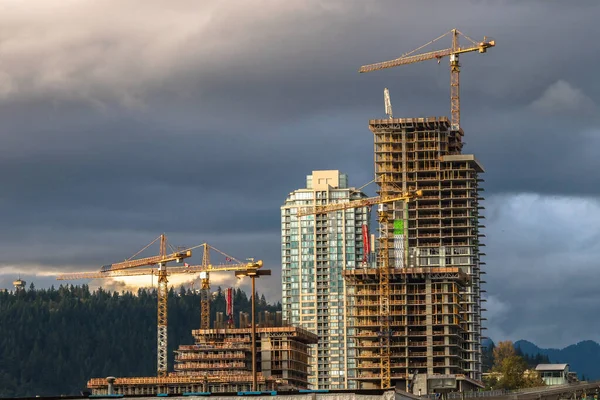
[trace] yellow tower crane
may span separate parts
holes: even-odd
[[[256,271],[262,267],[263,261],[243,263],[213,265],[209,264],[210,257],[207,249],[212,249],[224,253],[206,243],[196,247],[203,247],[205,252],[202,265],[191,265],[166,268],[166,263],[172,261],[180,262],[185,258],[191,257],[191,248],[166,254],[166,235],[161,235],[129,259],[123,262],[103,266],[100,271],[92,272],[79,272],[62,274],[57,276],[57,280],[95,279],[149,275],[158,277],[157,332],[157,376],[162,377],[167,376],[167,366],[168,286],[168,276],[178,274],[201,274],[206,273],[206,284],[209,289],[208,272],[213,271]],[[154,243],[160,239],[160,251],[162,255],[138,259],[132,259],[138,254]],[[156,265],[159,268],[137,268],[137,267]],[[201,318],[205,318],[203,313]]]
[[[201,289],[200,293],[201,301],[201,310],[200,329],[210,329],[210,287],[209,272],[202,272],[200,276],[201,280]],[[207,268],[210,264],[210,260],[209,249],[208,244],[204,244],[203,260],[202,265]]]
[[[105,265],[101,268],[100,272],[85,273],[77,273],[65,274],[57,276],[57,280],[67,280],[93,278],[101,278],[110,277],[112,273],[121,276],[127,276],[133,273],[129,270],[135,268],[145,266],[157,265],[158,286],[157,327],[157,372],[159,377],[166,376],[167,372],[167,315],[168,311],[167,302],[168,290],[167,286],[168,282],[167,275],[167,263],[173,261],[180,263],[186,258],[191,257],[192,253],[191,249],[182,250],[167,254],[167,240],[166,235],[162,234],[131,257],[123,262]],[[158,256],[135,259],[133,258],[158,241],[160,241],[160,251]]]
[[[399,58],[387,61],[362,66],[359,70],[360,73],[369,72],[433,59],[437,59],[439,63],[443,57],[448,56],[450,61],[451,81],[450,80],[451,92],[451,130],[462,133],[460,125],[460,72],[459,55],[463,53],[474,52],[485,53],[487,49],[495,46],[495,40],[488,40],[484,37],[483,41],[476,42],[455,28],[424,45],[410,52],[404,54]],[[452,35],[452,47],[450,48],[417,54],[415,53],[430,45],[448,35]],[[461,47],[459,43],[459,35],[471,42],[469,46],[465,47]]]
[[[244,263],[237,259],[206,243],[202,245],[204,251],[202,265],[203,269],[200,271],[201,287],[201,320],[200,329],[210,329],[210,272],[216,269],[210,265],[210,250],[216,251],[225,257],[226,261],[234,263],[217,266],[219,271],[235,271],[244,270],[248,271],[253,265],[260,265],[256,268],[262,267],[262,261],[246,263]]]
[[[390,308],[390,276],[389,255],[390,243],[387,208],[385,207],[386,203],[392,203],[398,201],[406,202],[421,196],[423,191],[419,190],[401,195],[390,195],[393,189],[384,179],[381,183],[381,195],[376,197],[318,206],[300,208],[297,214],[299,218],[308,215],[325,214],[329,212],[379,205],[378,214],[378,221],[380,225],[379,247],[377,257],[379,272],[379,281],[380,303],[379,317],[381,322],[380,343],[381,388],[387,388],[391,387],[390,352],[390,345],[391,327],[389,318]]]

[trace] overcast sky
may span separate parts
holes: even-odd
[[[586,338],[600,341],[599,292],[600,156],[598,49],[600,2],[592,1],[355,1],[351,0],[259,1],[84,1],[0,1],[0,287],[9,287],[18,275],[42,288],[56,282],[48,275],[60,271],[93,270],[106,263],[127,258],[164,231],[172,244],[190,246],[206,241],[236,257],[263,259],[275,275],[259,282],[259,291],[266,291],[271,301],[280,299],[279,208],[289,192],[304,185],[306,175],[317,169],[339,169],[348,174],[352,185],[361,186],[373,178],[372,138],[367,120],[384,116],[382,88],[390,88],[395,117],[449,115],[449,71],[447,61],[422,63],[361,75],[357,71],[361,65],[396,58],[455,27],[477,40],[491,36],[498,44],[486,54],[471,53],[461,57],[462,119],[467,153],[474,153],[485,167],[487,334],[495,340],[528,339],[542,346],[560,347]],[[212,283],[230,284],[215,276]]]

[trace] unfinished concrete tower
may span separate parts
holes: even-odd
[[[421,394],[444,390],[471,390],[481,385],[481,279],[480,224],[482,167],[473,155],[462,154],[462,132],[451,131],[449,119],[442,118],[394,118],[369,121],[369,128],[374,133],[376,181],[394,182],[397,193],[421,189],[424,196],[408,203],[398,202],[390,206],[390,225],[383,228],[393,235],[393,247],[390,251],[390,325],[392,330],[390,368],[391,384]],[[380,386],[380,360],[377,346],[380,327],[378,277],[377,268],[345,270],[349,296],[349,335],[351,339],[349,380],[355,381],[358,387],[371,388]]]

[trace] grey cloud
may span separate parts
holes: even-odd
[[[466,33],[500,35],[495,58],[470,56],[464,67],[476,82],[486,79],[489,87],[512,94],[532,81],[519,78],[534,73],[553,54],[542,47],[558,37],[559,32],[542,29],[541,21],[559,11],[565,25],[576,19],[582,25],[590,14],[575,8],[566,11],[557,5],[550,7],[512,2],[498,3],[476,3],[467,11],[438,1],[433,14],[415,2],[400,6],[395,2],[376,2],[369,6],[337,1],[324,6],[317,2],[262,2],[258,3],[234,2],[179,3],[166,10],[158,3],[144,3],[144,11],[131,20],[131,11],[138,6],[136,2],[122,2],[117,13],[106,3],[96,6],[80,5],[60,11],[51,19],[17,13],[20,24],[14,23],[15,15],[5,14],[10,31],[4,44],[5,69],[22,95],[87,100],[103,103],[114,101],[127,105],[148,102],[157,92],[177,97],[195,96],[212,102],[224,96],[234,103],[239,99],[248,100],[247,95],[262,96],[276,107],[283,97],[268,93],[278,88],[291,95],[288,101],[295,105],[312,91],[312,103],[320,107],[338,94],[356,104],[364,94],[362,89],[382,81],[389,76],[420,79],[419,90],[426,90],[432,81],[431,67],[412,67],[376,74],[360,83],[355,71],[361,64],[395,57],[422,44],[433,34],[431,27],[410,23],[426,11],[432,26],[442,27],[448,19],[458,22]],[[489,79],[507,68],[510,72],[521,70],[511,80]],[[562,52],[565,63],[573,49],[563,47]],[[583,37],[573,31],[569,38],[575,42]],[[519,34],[536,44],[532,50]],[[560,69],[563,59],[553,60]],[[498,59],[515,61],[498,63]],[[253,13],[258,6],[263,12]],[[253,101],[251,108],[261,104]]]
[[[597,241],[596,227],[600,219],[600,204],[597,200],[530,195],[509,196],[493,196],[487,201],[488,217],[486,271],[485,279],[488,296],[488,335],[496,340],[507,339],[515,340],[524,339],[536,340],[536,344],[551,346],[564,346],[585,339],[600,340],[595,333],[600,326],[585,316],[597,314],[597,305],[600,298],[591,278],[597,274],[597,261],[600,255],[600,247]]]
[[[544,114],[554,114],[573,113],[576,115],[592,115],[597,109],[596,105],[581,89],[575,88],[568,83],[562,80],[558,80],[546,89],[540,98],[531,103],[531,108]]]
[[[597,196],[600,185],[600,176],[596,173],[600,167],[600,162],[593,149],[598,140],[596,117],[569,117],[541,114],[526,107],[506,109],[501,113],[487,109],[482,114],[466,117],[464,123],[465,131],[466,151],[475,153],[486,168],[486,189],[488,193],[535,193],[559,195]]]

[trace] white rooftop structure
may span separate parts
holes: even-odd
[[[542,378],[546,385],[560,385],[569,383],[569,364],[564,363],[562,364],[541,364],[537,365],[535,369],[539,372],[541,378]]]
[[[540,364],[536,366],[536,370],[539,371],[562,371],[568,368],[569,364],[564,363],[566,364]]]

